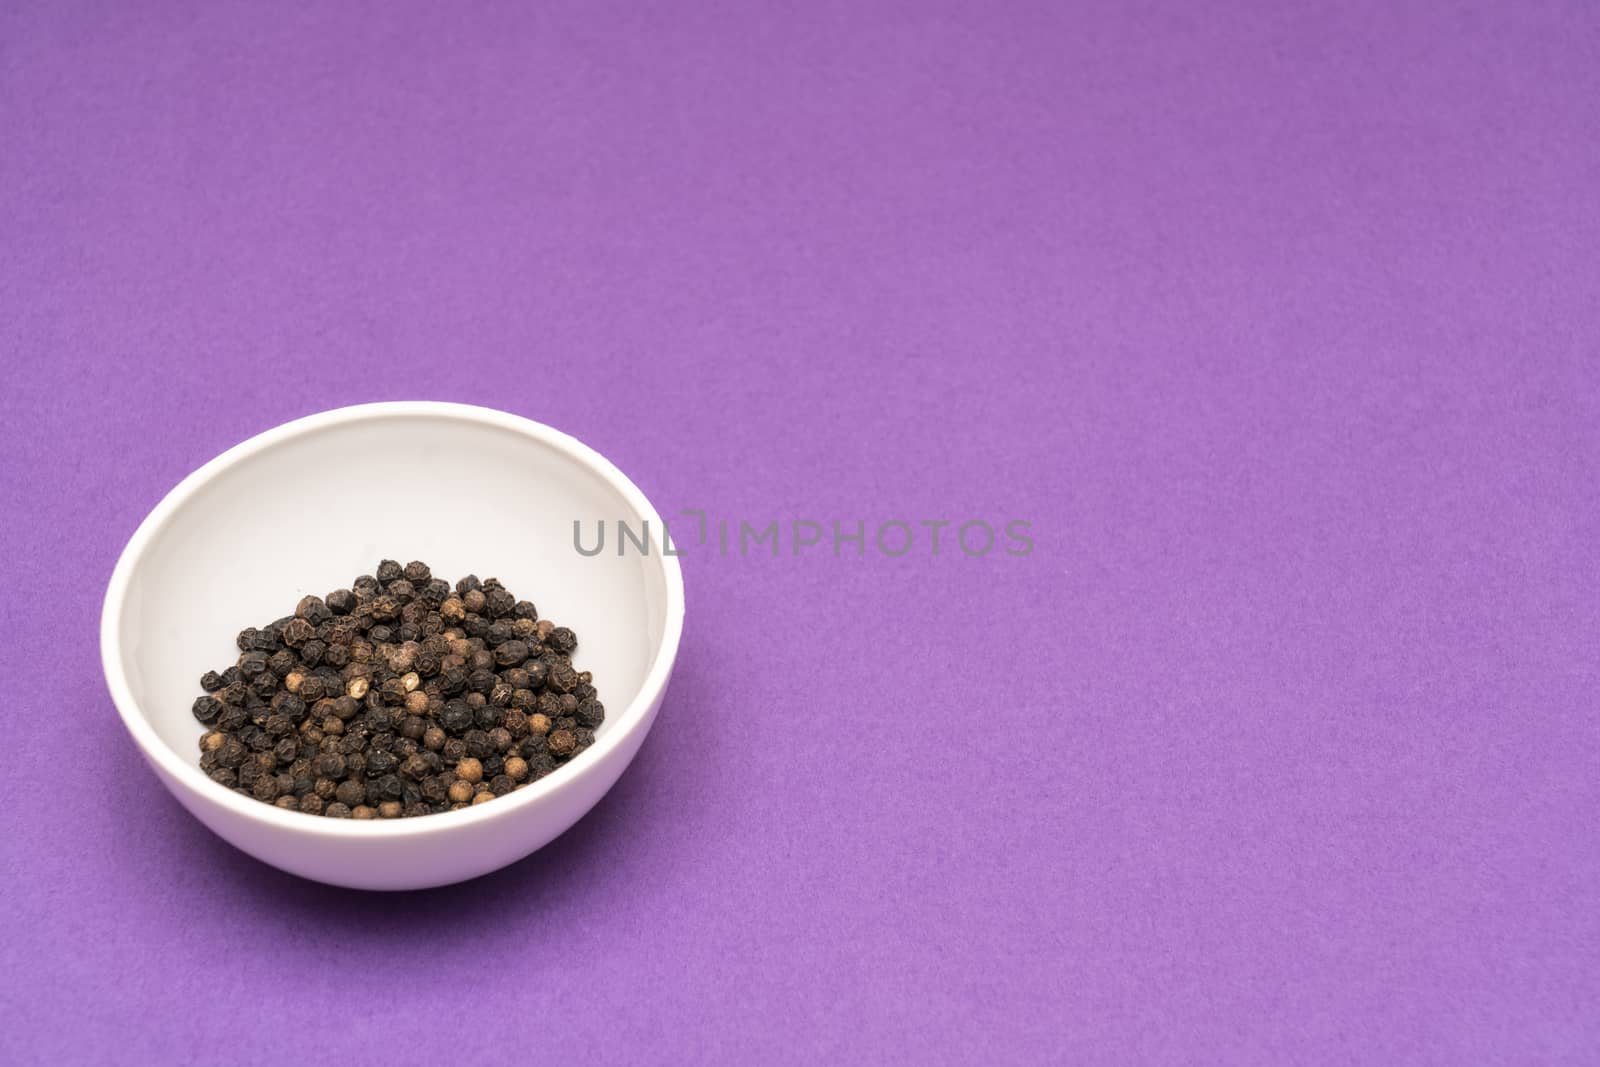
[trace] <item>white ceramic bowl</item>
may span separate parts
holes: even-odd
[[[685,609],[678,560],[661,553],[661,519],[642,493],[604,457],[563,433],[507,413],[461,405],[409,401],[342,408],[291,422],[246,441],[206,464],[170,491],[138,528],[117,563],[104,601],[101,634],[103,664],[111,695],[130,734],[165,785],[190,812],[226,841],[271,865],[317,881],[364,889],[415,889],[451,883],[492,871],[529,854],[571,827],[612,786],[636,754],[661,705],[678,648]],[[234,662],[236,631],[289,614],[304,593],[324,594],[374,570],[380,558],[423,560],[451,582],[469,572],[495,577],[581,638],[573,661],[592,673],[608,713],[592,747],[546,778],[494,801],[450,813],[393,820],[336,820],[283,810],[225,789],[199,771],[197,741],[204,729],[190,714],[201,674]],[[618,519],[650,530],[651,550],[616,553]],[[606,551],[591,557],[574,548],[575,520],[590,548],[602,519],[607,529]]]

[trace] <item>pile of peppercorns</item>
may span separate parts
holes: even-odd
[[[549,775],[590,745],[605,713],[589,674],[573,668],[576,634],[539,617],[533,603],[518,600],[497,580],[467,576],[451,587],[423,563],[383,560],[375,572],[323,597],[305,596],[292,616],[238,634],[239,659],[224,671],[204,674],[192,714],[210,729],[200,738],[200,766],[217,784],[288,810],[339,818],[397,818],[456,810],[502,796]]]

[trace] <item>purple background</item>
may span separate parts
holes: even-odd
[[[1600,18],[1590,3],[1104,4],[90,4],[0,5],[0,315],[6,676],[0,1060],[43,1063],[190,1052],[237,1062],[875,1061],[1594,1062],[1600,1057],[1597,802],[1600,600]],[[321,408],[393,397],[451,399],[499,406],[577,433],[625,468],[666,513],[697,507],[728,520],[1031,520],[1032,556],[884,555],[725,558],[689,547],[689,619],[674,690],[636,765],[593,815],[540,855],[471,884],[423,894],[371,896],[300,882],[232,851],[181,811],[139,761],[102,688],[96,629],[104,582],[137,521],[184,473],[245,436]]]

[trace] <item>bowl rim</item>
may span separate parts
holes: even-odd
[[[682,572],[677,556],[657,551],[665,581],[665,619],[663,633],[639,691],[617,718],[617,729],[607,730],[572,764],[494,802],[422,817],[362,820],[313,817],[247,798],[211,780],[196,764],[185,760],[158,736],[132,693],[123,667],[120,628],[128,584],[146,549],[176,513],[200,489],[242,461],[286,441],[332,426],[362,421],[423,416],[451,418],[513,431],[553,448],[581,464],[617,491],[642,519],[665,531],[660,515],[637,486],[603,455],[570,435],[522,416],[477,405],[436,401],[390,401],[345,406],[298,418],[268,429],[224,451],[185,477],[161,499],[135,530],[116,562],[103,601],[100,632],[102,666],[110,694],[124,725],[142,751],[169,779],[203,800],[266,828],[336,837],[394,837],[441,833],[512,815],[569,788],[607,762],[604,758],[643,725],[648,710],[664,691],[679,648],[685,612]]]

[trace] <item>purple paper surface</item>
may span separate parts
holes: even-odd
[[[0,4],[0,465],[7,766],[0,809],[0,1060],[7,1062],[864,1062],[1593,1063],[1600,1059],[1600,640],[1600,15],[1591,3],[1245,4],[100,4]],[[636,764],[589,818],[537,856],[473,883],[414,895],[355,894],[296,880],[233,851],[183,812],[140,761],[103,688],[96,637],[101,594],[124,541],[167,488],[222,449],[286,419],[348,403],[404,397],[487,403],[572,431],[624,468],[668,516],[705,511],[709,544],[681,531],[689,614],[673,691]],[[961,523],[1031,523],[1032,553],[968,555],[954,539]],[[879,527],[903,521],[916,539],[897,557],[874,543]],[[737,542],[777,519],[781,551]],[[819,523],[824,543],[794,551],[793,523]],[[867,524],[864,552],[831,536]]]

